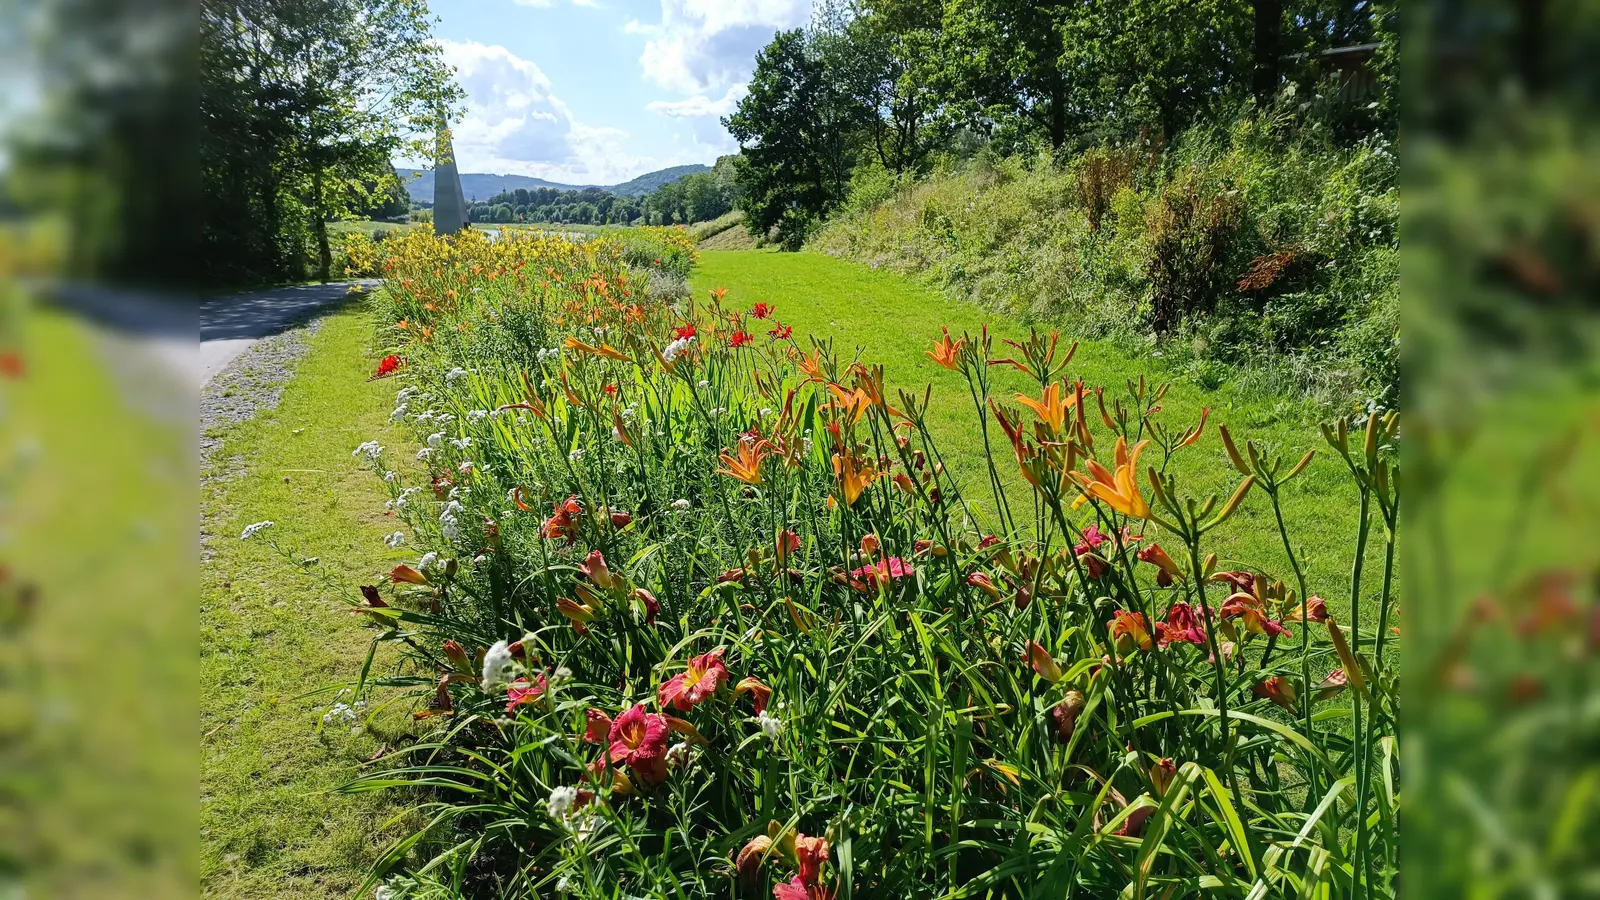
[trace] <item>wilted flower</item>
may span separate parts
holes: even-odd
[[[990,576],[982,572],[974,572],[969,574],[965,580],[966,584],[979,588],[989,595],[994,599],[999,599],[1000,591]]]
[[[1180,567],[1157,543],[1153,543],[1137,552],[1137,558],[1141,561],[1153,564],[1159,569],[1156,580],[1158,586],[1165,587],[1169,586],[1175,581],[1184,581],[1185,577]]]
[[[765,712],[772,692],[771,688],[754,677],[746,677],[737,684],[732,692],[735,700],[745,693],[750,693],[753,698],[755,712],[759,715]]]
[[[1085,567],[1087,577],[1097,581],[1110,571],[1109,563],[1097,553],[1099,546],[1108,540],[1107,536],[1101,533],[1096,525],[1092,524],[1083,529],[1081,541],[1074,545],[1073,553]]]
[[[729,673],[722,659],[725,649],[719,648],[706,654],[691,658],[685,670],[658,687],[658,700],[662,708],[672,707],[686,712],[710,697],[728,681]]]
[[[583,505],[576,495],[571,495],[567,499],[556,504],[552,515],[543,522],[541,528],[541,536],[547,539],[564,538],[571,544],[578,538],[579,518],[583,511]]]
[[[1161,797],[1165,795],[1167,789],[1176,777],[1177,767],[1171,758],[1163,758],[1151,766],[1150,773],[1150,778],[1157,797]]]
[[[635,588],[631,596],[642,604],[645,610],[647,624],[653,625],[660,610],[660,603],[651,592],[643,588]]]
[[[1054,737],[1058,742],[1065,743],[1070,741],[1075,729],[1076,722],[1086,704],[1086,699],[1080,691],[1069,690],[1060,702],[1051,708],[1051,716],[1054,727]]]
[[[735,864],[740,880],[748,886],[753,884],[759,879],[762,862],[773,845],[773,841],[769,836],[762,834],[755,837],[741,849],[737,855]]]
[[[1348,686],[1348,678],[1343,668],[1335,668],[1327,675],[1319,685],[1314,697],[1318,703],[1336,696]]]

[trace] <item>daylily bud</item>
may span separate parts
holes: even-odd
[[[1035,641],[1030,641],[1027,648],[1027,659],[1036,673],[1042,678],[1051,683],[1059,682],[1063,675],[1061,668],[1041,644]]]
[[[1286,709],[1293,711],[1297,696],[1297,692],[1292,682],[1280,676],[1273,676],[1253,686],[1252,692],[1256,697],[1265,698]]]
[[[619,530],[628,526],[633,521],[632,517],[629,513],[620,511],[610,513],[609,517],[612,527]]]
[[[473,671],[472,663],[462,645],[453,639],[444,641],[443,649],[447,659],[456,671],[467,672]]]

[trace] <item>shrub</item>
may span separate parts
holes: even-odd
[[[1388,568],[1376,623],[1354,606],[1344,630],[1295,575],[1219,570],[1205,537],[1246,503],[1275,508],[1305,464],[1274,462],[1255,444],[1198,449],[1206,423],[1161,421],[1161,387],[1141,381],[1102,392],[1068,377],[1072,353],[1044,334],[997,349],[986,335],[941,339],[928,355],[967,378],[978,429],[1000,441],[987,484],[960,484],[941,466],[920,392],[894,391],[885,373],[827,345],[802,345],[762,306],[733,306],[722,291],[676,308],[644,303],[617,241],[405,235],[385,258],[386,375],[403,381],[396,412],[422,443],[416,477],[376,443],[356,448],[388,484],[402,542],[422,553],[352,601],[404,661],[357,680],[363,700],[412,705],[421,732],[348,789],[411,788],[427,826],[384,853],[372,877],[427,896],[926,896],[974,890],[992,896],[1330,892],[1392,895],[1397,806],[1383,790],[1398,750]],[[1372,415],[1365,442],[1340,421],[1327,434],[1392,543],[1397,491],[1387,455],[1396,420]],[[1172,455],[1205,452],[1233,461],[1225,499],[1155,474]],[[988,373],[999,364],[1027,372],[1040,388],[1023,413],[990,395]],[[1036,486],[1031,509],[1010,508],[997,484],[1001,468]],[[512,312],[528,316],[532,359],[500,343]],[[969,500],[994,495],[994,521],[973,519]],[[1291,571],[1301,551],[1283,534]]]

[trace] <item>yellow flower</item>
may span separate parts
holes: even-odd
[[[1130,517],[1144,519],[1149,518],[1151,512],[1137,485],[1137,461],[1148,440],[1138,442],[1130,452],[1125,439],[1119,436],[1115,450],[1115,472],[1110,471],[1091,457],[1086,462],[1090,474],[1074,472],[1073,476],[1084,488],[1084,499],[1091,497],[1103,501],[1114,510]]]

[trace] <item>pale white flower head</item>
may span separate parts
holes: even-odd
[[[547,811],[552,818],[562,820],[571,814],[572,809],[578,798],[578,792],[575,787],[562,785],[553,789],[547,801]]]
[[[447,379],[451,384],[463,378],[469,374],[466,369],[459,367],[455,367],[447,373]]]
[[[248,525],[244,528],[241,534],[241,540],[249,540],[262,531],[273,526],[275,523],[270,520],[265,520]]]
[[[784,726],[783,721],[763,711],[755,720],[768,740],[776,740],[781,733]]]
[[[397,548],[403,545],[405,540],[405,536],[403,531],[396,531],[385,538],[385,544],[392,549]]]
[[[483,663],[481,687],[485,693],[494,693],[505,688],[515,680],[519,666],[509,648],[509,642],[501,640],[486,651]]]
[[[384,448],[375,440],[369,440],[359,445],[352,453],[353,458],[363,456],[372,461],[378,460],[382,453]]]
[[[438,449],[442,448],[444,440],[444,434],[441,432],[436,432],[427,436],[426,440],[427,446],[431,449]]]
[[[426,572],[434,568],[438,562],[438,552],[429,551],[422,556],[418,563],[418,567],[421,571]]]
[[[691,509],[692,503],[688,499],[680,498],[673,501],[671,505],[674,510],[681,511],[687,511]]]

